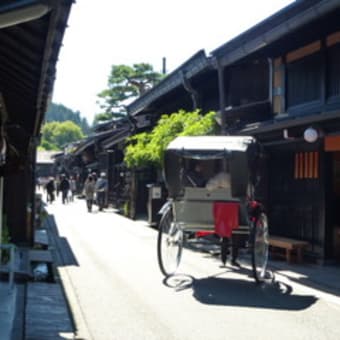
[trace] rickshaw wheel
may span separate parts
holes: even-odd
[[[262,212],[254,223],[252,230],[252,260],[253,274],[255,279],[258,284],[265,281],[267,277],[267,265],[268,261],[269,241],[268,227],[267,216]]]
[[[178,224],[173,222],[173,215],[171,207],[163,215],[159,224],[158,240],[157,247],[158,263],[161,271],[165,276],[169,276],[175,273],[179,265],[181,258],[183,246],[184,237],[183,236],[183,231],[179,229]]]

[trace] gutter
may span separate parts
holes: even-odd
[[[47,14],[52,8],[49,0],[23,0],[19,1],[11,1],[6,4],[0,5],[0,29],[11,26],[17,25],[28,21],[35,20]]]
[[[199,98],[199,94],[192,86],[189,79],[186,76],[183,71],[180,71],[180,75],[182,80],[182,84],[185,90],[190,94],[193,104],[193,110],[197,110],[200,107],[199,102],[200,102]]]

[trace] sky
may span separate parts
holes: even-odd
[[[167,72],[171,72],[200,50],[204,49],[207,55],[212,51],[294,1],[290,0],[207,0],[170,0],[166,1],[158,0],[78,0],[72,6],[57,65],[57,72],[52,101],[63,105],[75,111],[80,111],[81,115],[91,124],[96,113],[102,112],[97,103],[98,93],[107,88],[107,82],[112,65],[146,63],[153,65],[155,71],[162,72],[162,59],[166,58]]]

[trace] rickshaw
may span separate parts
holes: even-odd
[[[199,136],[195,137],[178,137],[171,142],[165,151],[164,160],[164,177],[168,192],[168,200],[160,211],[161,217],[158,229],[157,252],[158,262],[161,272],[167,277],[175,274],[180,263],[184,244],[188,237],[202,232],[211,233],[216,236],[221,247],[221,261],[225,263],[233,235],[237,234],[241,236],[240,248],[244,247],[251,256],[252,273],[256,282],[263,282],[266,278],[266,271],[268,259],[268,224],[266,215],[262,204],[254,199],[254,187],[258,178],[256,166],[259,155],[259,145],[253,137],[247,136]],[[227,179],[222,187],[209,188],[196,185],[186,178],[191,164],[200,161],[204,166],[204,175],[208,178],[213,176],[221,169],[226,175]]]

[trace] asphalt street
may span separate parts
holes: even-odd
[[[340,299],[333,295],[295,283],[277,274],[274,283],[262,285],[255,284],[246,261],[241,270],[221,266],[219,259],[206,253],[184,249],[179,274],[166,280],[158,268],[156,247],[157,231],[149,227],[142,221],[132,221],[110,210],[88,213],[84,201],[80,200],[66,205],[56,202],[47,207],[49,213],[54,216],[58,231],[59,244],[64,257],[64,265],[58,269],[77,325],[77,338],[91,340],[132,339],[165,340],[248,339],[291,339],[307,340],[340,339]]]

